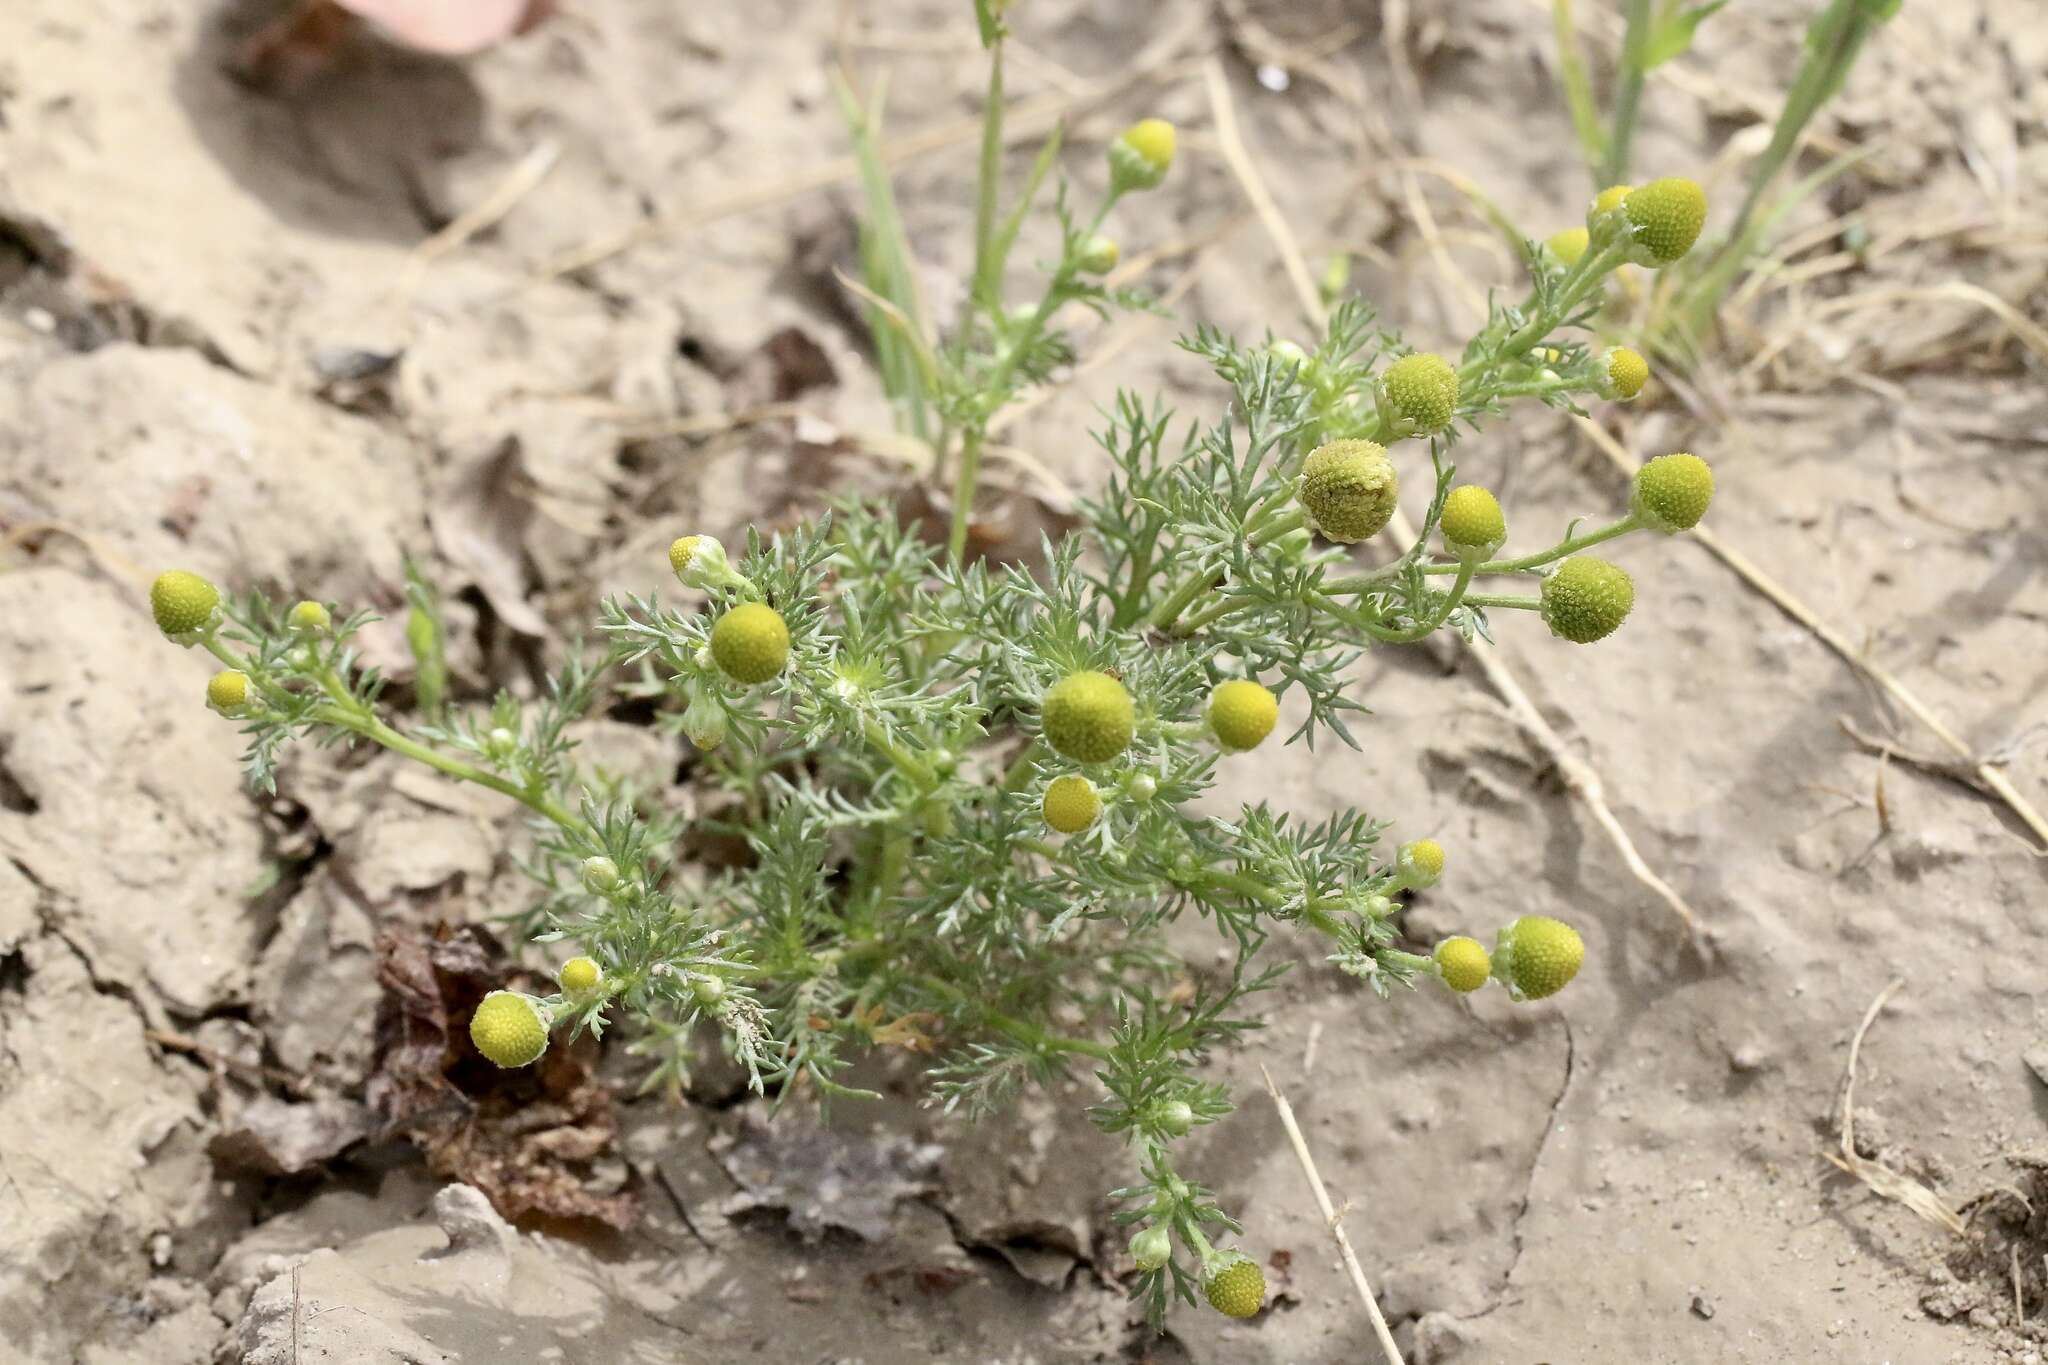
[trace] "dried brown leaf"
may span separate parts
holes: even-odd
[[[597,1220],[623,1229],[637,1217],[637,1200],[605,1166],[623,1167],[616,1161],[617,1117],[611,1094],[594,1076],[596,1044],[588,1038],[551,1048],[537,1065],[516,1070],[499,1069],[475,1054],[466,1037],[469,1016],[486,993],[511,983],[510,969],[496,943],[482,929],[441,925],[431,935],[404,928],[388,930],[378,939],[379,979],[384,989],[378,1020],[378,1059],[366,1094],[387,1132],[402,1133],[422,1149],[434,1174],[476,1186],[508,1220],[536,1216]]]

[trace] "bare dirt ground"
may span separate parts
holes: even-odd
[[[606,589],[653,586],[668,538],[812,508],[829,487],[888,488],[906,476],[836,266],[851,261],[854,192],[827,71],[890,72],[905,212],[940,308],[962,263],[980,66],[966,3],[592,0],[495,53],[455,65],[360,42],[339,66],[292,92],[252,93],[223,72],[262,7],[119,0],[12,0],[0,20],[0,1359],[26,1362],[384,1361],[1365,1362],[1372,1342],[1256,1077],[1264,1065],[1289,1092],[1411,1362],[2039,1363],[2048,1343],[2048,867],[2011,811],[1855,667],[1694,540],[1628,548],[1640,606],[1615,641],[1580,652],[1505,621],[1497,655],[1600,779],[1623,827],[1704,925],[1691,946],[1468,659],[1452,648],[1378,656],[1361,670],[1366,750],[1238,761],[1236,796],[1269,795],[1308,815],[1355,803],[1452,848],[1455,873],[1410,915],[1413,938],[1535,911],[1585,927],[1588,968],[1555,1004],[1374,998],[1309,953],[1266,1030],[1224,1064],[1245,1100],[1193,1159],[1275,1261],[1278,1302],[1249,1325],[1183,1311],[1160,1337],[1131,1318],[1103,1200],[1122,1156],[1080,1118],[1087,1078],[976,1131],[917,1108],[909,1074],[887,1077],[902,1102],[772,1125],[715,1076],[684,1106],[642,1099],[595,1120],[587,1190],[638,1201],[629,1231],[561,1221],[512,1230],[400,1140],[363,1140],[380,933],[518,908],[517,820],[381,758],[301,755],[271,802],[244,793],[230,729],[197,704],[207,667],[156,637],[143,591],[159,567],[391,610],[409,551],[456,597],[458,687],[522,686]],[[1694,379],[1597,418],[1632,452],[1695,449],[1720,476],[1711,526],[2041,803],[2048,800],[2048,334],[2048,29],[2028,0],[1908,3],[1817,131],[1815,155],[1861,145],[1870,157],[1794,220],[1795,259],[1729,311],[1729,347]],[[1439,168],[1457,168],[1537,236],[1577,219],[1585,186],[1555,87],[1547,7],[1525,1],[1113,5],[1027,0],[1011,91],[1038,117],[1068,119],[1072,175],[1095,177],[1101,143],[1145,112],[1182,123],[1184,155],[1167,189],[1119,212],[1120,235],[1186,324],[1301,332],[1280,259],[1220,157],[1201,63],[1221,62],[1250,148],[1311,260],[1356,252],[1356,284],[1420,344],[1453,344],[1513,266]],[[1651,83],[1641,167],[1700,176],[1727,203],[1799,50],[1798,4],[1730,9]],[[1220,393],[1144,319],[1088,333],[1075,382],[1011,428],[1003,480],[1049,498],[1095,478],[1091,406],[1127,383],[1208,415]],[[1624,486],[1578,426],[1538,412],[1461,447],[1461,462],[1532,528],[1619,507]],[[1891,980],[1904,981],[1864,1038],[1855,1104],[1858,1154],[1926,1185],[1967,1224],[1948,1232],[1833,1166],[1850,1037]],[[677,757],[633,724],[592,732],[617,765],[672,772]],[[434,236],[510,186],[481,232]],[[1595,54],[1612,53],[1612,16],[1585,4]],[[389,626],[368,647],[403,671]]]

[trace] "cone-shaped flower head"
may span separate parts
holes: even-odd
[[[1354,544],[1378,533],[1390,521],[1397,504],[1398,476],[1383,446],[1369,440],[1339,440],[1316,448],[1303,463],[1298,499],[1312,526],[1329,541]]]
[[[1553,633],[1575,643],[1592,643],[1610,634],[1624,621],[1634,603],[1632,578],[1618,566],[1589,555],[1577,555],[1565,560],[1555,571],[1543,580],[1540,591],[1540,614]]]
[[[1118,756],[1129,745],[1135,730],[1135,708],[1131,696],[1119,680],[1099,671],[1081,671],[1067,676],[1047,690],[1042,703],[1041,717],[1045,739],[1063,756],[1080,763],[1104,763]]]

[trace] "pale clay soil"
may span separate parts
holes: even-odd
[[[207,663],[158,639],[143,594],[157,568],[391,610],[409,551],[452,593],[458,687],[525,686],[605,590],[658,587],[668,538],[813,508],[829,487],[897,488],[884,408],[833,267],[850,263],[854,191],[843,173],[799,181],[845,152],[829,64],[891,74],[895,133],[966,126],[981,79],[965,0],[721,5],[599,0],[463,65],[363,43],[295,93],[254,95],[221,69],[261,8],[153,0],[8,0],[0,38],[0,1362],[149,1362],[1368,1362],[1377,1354],[1257,1075],[1286,1087],[1409,1360],[1420,1363],[2040,1362],[2048,1334],[2048,870],[2017,820],[1837,655],[1695,543],[1626,543],[1637,617],[1610,643],[1574,650],[1520,617],[1497,620],[1498,653],[1605,786],[1622,824],[1705,925],[1695,947],[1454,647],[1379,655],[1359,667],[1364,753],[1298,749],[1229,762],[1216,806],[1264,795],[1308,817],[1355,803],[1450,848],[1454,872],[1408,916],[1413,940],[1550,912],[1585,928],[1588,967],[1554,1003],[1374,997],[1287,938],[1300,967],[1259,1035],[1220,1062],[1243,1108],[1189,1145],[1188,1168],[1244,1215],[1248,1248],[1292,1255],[1277,1303],[1248,1325],[1182,1310],[1160,1337],[1132,1319],[1101,1191],[1126,1178],[1123,1154],[1081,1120],[1087,1077],[976,1130],[918,1108],[909,1072],[885,1074],[896,1100],[769,1126],[714,1067],[689,1105],[633,1102],[589,1178],[641,1199],[633,1231],[505,1226],[474,1191],[437,1182],[403,1141],[359,1143],[380,927],[486,917],[525,902],[511,812],[386,759],[301,753],[272,803],[244,793],[232,729],[198,705]],[[1875,149],[1791,230],[1855,213],[1875,245],[1744,299],[1699,383],[1599,417],[1635,453],[1695,449],[1720,477],[1711,525],[1930,706],[2037,803],[2048,802],[2048,399],[2023,330],[2048,314],[2048,26],[2031,0],[1909,3],[1820,128],[1819,150]],[[1472,292],[1513,272],[1466,203],[1403,153],[1457,168],[1539,236],[1574,220],[1585,188],[1554,86],[1547,7],[1526,0],[1132,5],[1026,0],[1012,94],[1071,103],[1069,174],[1095,185],[1103,140],[1145,112],[1179,120],[1185,153],[1167,188],[1118,211],[1127,253],[1201,237],[1144,276],[1189,324],[1300,333],[1281,263],[1220,156],[1198,60],[1221,57],[1247,140],[1312,260],[1359,252],[1355,283],[1420,345],[1451,345],[1473,325]],[[1730,10],[1651,84],[1639,165],[1707,178],[1724,206],[1799,47],[1798,4]],[[1012,428],[1001,481],[1051,500],[1101,477],[1087,425],[1118,384],[1160,389],[1206,419],[1222,396],[1156,321],[1090,333],[1082,355],[1122,346]],[[1621,483],[1569,422],[1535,410],[1460,447],[1462,472],[1496,486],[1527,542],[1620,505]],[[956,135],[901,165],[901,199],[938,308],[962,263],[972,146]],[[1857,1096],[1860,1146],[1969,1216],[1957,1237],[1832,1167],[1849,1038],[1892,978],[1905,980],[1864,1041]],[[816,344],[837,376],[795,396],[805,418],[649,439],[646,427],[773,400],[785,328]],[[553,279],[545,266],[594,238],[788,179],[783,191]],[[550,173],[483,234],[421,264],[412,250],[548,144]],[[613,720],[587,735],[609,766],[672,782],[680,757],[646,729]],[[283,1104],[308,1172],[255,1174],[226,1141]],[[1254,79],[1276,44],[1297,54],[1284,93]],[[362,353],[403,352],[394,372],[336,379]],[[366,636],[372,658],[404,671],[390,625]],[[1885,762],[1840,723],[1902,750]],[[1824,228],[1800,260],[1837,256]]]

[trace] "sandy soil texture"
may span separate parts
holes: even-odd
[[[1495,651],[1702,927],[1697,939],[1631,875],[1581,797],[1467,654],[1435,645],[1366,661],[1364,750],[1232,760],[1226,796],[1266,795],[1310,817],[1354,803],[1451,847],[1455,873],[1410,912],[1412,938],[1544,912],[1585,927],[1588,967],[1555,1003],[1373,997],[1306,945],[1265,1030],[1221,1063],[1244,1102],[1191,1156],[1273,1260],[1276,1304],[1245,1325],[1184,1311],[1156,1335],[1129,1311],[1129,1264],[1102,1198],[1124,1158],[1081,1118],[1086,1076],[974,1130],[918,1107],[913,1074],[883,1072],[888,1103],[768,1123],[726,1076],[702,1077],[689,1104],[631,1099],[624,1056],[586,1054],[563,1123],[587,1189],[638,1208],[632,1227],[504,1219],[372,1129],[364,1103],[384,939],[440,921],[481,922],[525,903],[511,812],[370,755],[299,754],[270,800],[243,790],[232,729],[199,706],[206,664],[161,642],[143,596],[159,567],[393,611],[410,554],[450,593],[456,689],[527,688],[604,591],[654,586],[670,536],[788,519],[835,489],[896,489],[910,479],[837,268],[853,262],[856,189],[828,72],[889,73],[903,210],[941,313],[965,262],[980,63],[966,0],[580,1],[514,42],[463,63],[406,54],[360,35],[331,66],[258,91],[228,70],[274,6],[143,0],[11,0],[0,8],[0,1362],[103,1365],[342,1361],[1178,1362],[1327,1365],[1379,1358],[1258,1076],[1288,1091],[1409,1362],[1467,1365],[2040,1365],[2048,1333],[2048,858],[1976,763],[2048,806],[2048,31],[2035,0],[1909,2],[1816,129],[1808,166],[1852,146],[1868,156],[1787,222],[1788,259],[1730,306],[1725,354],[1597,423],[1632,453],[1694,449],[1716,465],[1718,543],[1792,592],[1840,649],[1696,540],[1626,547],[1640,606],[1615,640],[1582,652],[1505,621]],[[1070,174],[1092,180],[1105,141],[1148,112],[1182,124],[1183,156],[1168,187],[1119,213],[1126,254],[1184,324],[1303,333],[1281,258],[1219,151],[1209,65],[1308,260],[1352,252],[1355,284],[1420,345],[1454,345],[1516,268],[1454,181],[1462,175],[1537,237],[1578,219],[1586,186],[1557,89],[1548,5],[1528,0],[1180,0],[1154,5],[1022,0],[1011,85],[1021,130],[1067,121]],[[1639,165],[1699,177],[1729,203],[1798,55],[1805,3],[1763,0],[1724,11],[1650,83]],[[1160,390],[1192,414],[1222,401],[1161,319],[1083,328],[1077,374],[1005,432],[999,542],[1101,475],[1086,428],[1118,385]],[[1618,509],[1626,486],[1580,425],[1537,411],[1461,447],[1462,463],[1531,528]],[[1895,979],[1859,1048],[1852,1163],[1881,1164],[1954,1211],[1952,1232],[1841,1170],[1844,1071],[1858,1024]],[[627,716],[589,732],[612,766],[674,782],[678,754]],[[1599,72],[1619,39],[1612,6],[1579,5]],[[1864,668],[1893,677],[1961,740],[1963,760]],[[389,623],[364,638],[406,696],[404,641]]]

